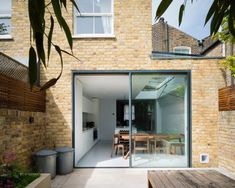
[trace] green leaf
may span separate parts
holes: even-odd
[[[55,49],[59,55],[61,60],[61,70],[60,75],[56,78],[59,79],[61,77],[63,69],[63,59],[60,47],[56,45],[55,46],[54,45]]]
[[[39,62],[42,61],[44,65],[45,67],[46,65],[45,54],[44,50],[43,39],[44,39],[45,23],[44,17],[45,15],[45,0],[29,0],[28,7],[30,23],[33,33],[33,38],[35,41],[38,59]]]
[[[185,6],[186,5],[182,4],[179,11],[179,27],[181,25],[184,11],[185,10]]]
[[[50,30],[48,36],[48,60],[49,62],[50,53],[51,49],[52,37],[54,26],[54,20],[52,16],[50,17],[51,23]]]
[[[61,12],[61,8],[59,2],[59,0],[51,0],[53,8],[55,14],[57,19],[59,19],[57,18],[62,16]]]
[[[45,67],[46,67],[45,58],[45,53],[44,49],[43,38],[44,34],[40,32],[36,32],[35,34],[36,44],[37,53],[39,60],[40,63],[40,59],[42,61]]]
[[[29,66],[28,73],[30,86],[31,90],[37,79],[37,58],[36,53],[33,47],[31,46],[29,50],[29,60],[28,64]]]
[[[162,0],[160,4],[157,9],[155,18],[156,20],[162,16],[163,14],[173,1],[174,0]]]
[[[34,11],[36,6],[35,3],[35,1],[33,0],[29,0],[28,3],[28,12],[29,16],[30,24],[34,32],[34,30],[35,30],[37,26],[36,25],[36,20],[35,11]]]
[[[213,16],[212,19],[210,27],[210,32],[212,36],[215,30],[216,25],[218,17],[218,12],[216,11]]]
[[[235,16],[235,3],[234,1],[231,5],[229,12],[228,24],[230,33],[235,37],[235,30],[234,26]]]
[[[60,0],[61,6],[62,8],[62,4],[63,5],[67,12],[67,0]]]
[[[62,27],[65,32],[67,40],[72,51],[73,46],[72,35],[70,30],[66,22],[62,16],[61,11],[60,4],[59,6],[59,1],[57,0],[53,0],[51,1],[53,6],[54,12],[56,16],[57,20],[58,21],[60,26]]]
[[[54,78],[50,80],[43,85],[40,89],[40,91],[46,90],[47,89],[56,84],[58,80],[57,78]]]
[[[63,69],[63,60],[62,55],[61,51],[62,52],[59,46],[55,45],[55,47],[54,45],[55,49],[59,55],[61,60],[61,71],[58,77],[56,78],[54,78],[45,83],[40,89],[41,90],[45,90],[56,84],[60,77],[61,77]]]
[[[45,26],[44,25],[45,6],[45,0],[29,0],[28,7],[30,23],[33,30],[34,35],[36,31],[38,32],[42,32],[43,34]]]
[[[73,0],[69,0],[71,1],[73,5],[80,14],[80,11],[75,1]]]
[[[60,17],[60,23],[62,27],[65,32],[67,40],[69,44],[71,51],[73,47],[73,44],[72,35],[68,25],[67,24],[63,17]]]
[[[80,61],[76,56],[70,53],[65,50],[61,49],[61,53],[62,52],[68,55],[73,57],[79,61]]]
[[[227,10],[230,5],[230,2],[228,1],[219,0],[218,3],[218,7],[220,8],[216,8],[211,22],[211,34],[216,34],[218,31],[221,25],[224,18],[227,14]]]
[[[218,5],[217,7],[218,0],[214,0],[214,1],[209,10],[206,17],[204,25],[208,24],[207,23],[210,19],[214,13],[218,8]]]

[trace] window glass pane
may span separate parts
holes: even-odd
[[[93,13],[93,0],[76,0],[77,6],[78,6],[81,13]]]
[[[76,27],[77,29],[76,34],[93,34],[93,17],[77,17],[77,27]]]
[[[0,10],[0,14],[11,14],[11,0],[1,0],[0,3],[1,3]]]
[[[11,19],[9,18],[0,18],[0,35],[10,34],[11,32]]]
[[[94,0],[94,12],[97,13],[110,13],[112,12],[111,1],[112,0]]]
[[[185,49],[181,48],[183,49],[178,48],[180,49],[175,49],[174,52],[176,53],[189,54],[190,53],[189,49]]]
[[[154,73],[150,74],[144,73],[132,73],[132,105],[134,106],[134,110],[132,110],[132,121],[131,119],[132,127],[132,154],[131,156],[132,166],[137,167],[188,167],[188,86],[188,77],[184,74],[160,74]]]
[[[112,22],[112,18],[108,16],[104,16],[100,17],[95,17],[95,33],[98,34],[111,34]]]

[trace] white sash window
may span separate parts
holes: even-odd
[[[80,13],[75,9],[74,8],[75,12],[74,32],[75,36],[82,37],[108,37],[113,35],[113,0],[76,0],[76,2],[79,8],[80,12]]]
[[[11,0],[1,0],[0,13],[0,38],[7,38],[11,37],[11,5],[12,7],[11,2]]]

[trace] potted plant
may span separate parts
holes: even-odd
[[[4,153],[0,162],[0,187],[3,188],[24,188],[29,186],[30,187],[50,187],[50,175],[42,176],[40,174],[36,173],[30,173],[26,171],[28,170],[24,170],[17,165],[16,158],[16,154],[13,152],[7,152],[5,153]],[[43,186],[37,186],[42,182],[43,182]],[[36,181],[36,183],[33,182]],[[44,183],[47,182],[46,184]]]

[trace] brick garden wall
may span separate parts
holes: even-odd
[[[219,133],[219,122],[220,115],[218,111],[218,89],[224,86],[224,82],[218,64],[218,60],[198,59],[193,60],[189,59],[185,60],[151,60],[149,56],[152,50],[152,44],[151,37],[152,33],[151,18],[151,0],[139,0],[123,1],[115,0],[114,11],[114,24],[115,38],[78,39],[74,39],[74,54],[81,60],[78,61],[64,54],[64,70],[61,78],[56,85],[47,91],[47,102],[45,118],[46,119],[46,129],[42,128],[45,124],[36,124],[32,126],[25,123],[19,123],[18,128],[23,126],[22,135],[28,135],[35,130],[46,130],[45,139],[39,136],[38,149],[45,144],[50,147],[57,146],[72,145],[72,97],[71,70],[192,70],[192,153],[193,167],[213,167],[222,166],[220,161],[221,157],[218,157],[220,143]],[[10,41],[0,41],[0,49],[5,53],[13,57],[20,56],[27,57],[29,44],[29,30],[26,7],[27,7],[27,1],[20,0],[13,2],[14,9],[12,19],[14,40]],[[49,68],[45,71],[42,67],[42,82],[57,76],[60,71],[60,60],[53,49]],[[65,42],[64,35],[60,33],[60,28],[56,25],[54,35],[55,43],[59,43],[61,47],[69,50],[68,46]],[[26,137],[27,152],[23,144],[17,147],[24,149],[21,153],[24,160],[28,158],[27,154],[33,146],[29,141],[31,135]],[[209,153],[210,157],[210,163],[203,165],[199,163],[199,153]],[[68,13],[64,14],[71,28],[73,28],[72,6],[68,6]],[[2,140],[11,138],[9,132],[16,130],[11,130],[9,125],[9,130],[5,128]],[[17,139],[13,139],[11,142],[15,143]],[[36,131],[35,134],[42,135]],[[225,167],[228,163],[223,163]],[[23,134],[24,129],[27,133]],[[225,138],[223,142],[227,142]]]
[[[218,149],[219,167],[225,170],[235,173],[235,149],[235,112],[233,111],[227,111],[225,112],[220,112],[219,121],[219,127],[218,136],[219,144]]]
[[[45,131],[46,133],[45,114],[37,112],[28,112],[24,111],[12,110],[0,109],[0,158],[4,152],[12,151],[17,153],[17,160],[19,161],[21,166],[22,165],[27,167],[31,166],[32,158],[32,153],[41,149],[46,146]],[[29,123],[29,118],[31,117],[35,118],[33,123]]]

